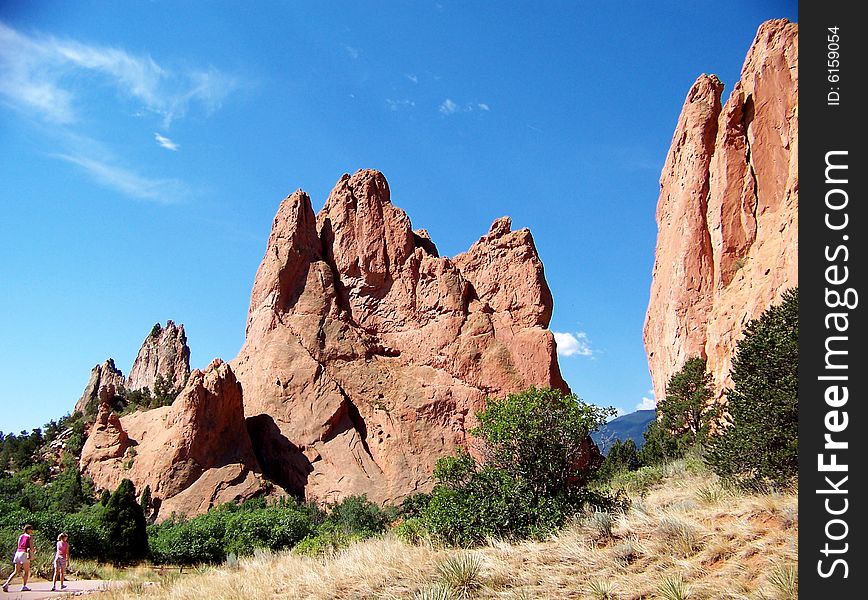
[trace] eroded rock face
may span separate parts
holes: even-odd
[[[125,477],[131,479],[139,493],[149,484],[160,519],[173,513],[198,514],[217,504],[251,497],[262,491],[263,485],[245,422],[241,387],[228,364],[217,359],[204,371],[195,370],[172,406],[133,413],[119,419],[104,402],[82,452],[80,465],[82,472],[91,476],[97,488],[113,490]]]
[[[110,358],[100,365],[97,365],[92,369],[90,378],[85,388],[81,397],[77,402],[73,410],[91,418],[98,410],[100,404],[99,393],[101,388],[112,385],[114,389],[121,389],[125,384],[125,380],[121,371],[117,369],[113,360]]]
[[[165,326],[156,325],[143,343],[130,371],[126,384],[127,390],[140,390],[146,387],[153,392],[156,379],[160,375],[169,385],[170,389],[179,389],[184,386],[190,374],[190,353],[183,325],[177,326],[170,319]]]
[[[643,333],[656,398],[663,398],[668,380],[691,356],[705,356],[718,394],[732,383],[728,376],[736,344],[746,323],[777,302],[786,289],[797,286],[798,194],[797,146],[798,142],[798,26],[783,19],[762,24],[744,63],[742,75],[725,104],[721,105],[722,83],[714,76],[701,75],[688,93],[661,177],[661,191],[657,208],[658,237],[650,300]]]
[[[406,214],[391,203],[389,186],[380,172],[366,170],[341,177],[318,216],[314,215],[309,197],[300,190],[286,199],[279,208],[251,296],[245,345],[231,365],[243,385],[245,415],[263,473],[282,486],[316,500],[331,500],[363,492],[377,502],[394,501],[410,493],[430,487],[434,461],[468,442],[466,431],[474,410],[482,408],[485,394],[502,395],[534,385],[568,390],[557,365],[554,339],[548,328],[553,302],[529,230],[511,231],[509,219],[501,219],[466,253],[451,259],[440,256],[425,230],[414,231]]]

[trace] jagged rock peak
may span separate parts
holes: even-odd
[[[126,382],[126,389],[131,390],[140,390],[147,387],[153,392],[156,379],[159,375],[169,385],[170,389],[181,389],[190,375],[190,353],[183,324],[177,325],[169,319],[164,327],[158,322],[145,339],[133,364]]]
[[[375,170],[362,170],[339,179],[313,224],[309,198],[299,191],[282,202],[254,284],[244,347],[231,365],[243,385],[245,415],[263,473],[286,489],[320,501],[364,492],[377,501],[395,500],[431,485],[434,460],[467,443],[467,420],[482,406],[485,394],[500,395],[533,386],[567,389],[558,368],[553,337],[548,328],[553,303],[530,231],[512,231],[509,218],[500,219],[466,252],[451,259],[439,256],[431,236],[424,229],[413,230],[409,217],[393,203],[387,179]]]
[[[109,358],[104,363],[96,365],[92,370],[89,380],[80,398],[76,403],[73,412],[81,413],[90,421],[96,415],[100,402],[99,394],[101,388],[110,385],[115,389],[122,388],[125,384],[125,379],[122,372],[116,367],[113,359]]]
[[[691,356],[705,356],[718,394],[731,384],[728,376],[736,343],[746,323],[780,300],[782,292],[797,285],[798,228],[797,221],[798,195],[798,59],[798,26],[783,19],[762,23],[745,60],[740,80],[734,87],[726,103],[721,105],[722,83],[714,76],[702,75],[688,92],[661,177],[661,190],[657,208],[658,237],[649,305],[644,328],[644,338],[656,398],[663,398],[668,380]]]

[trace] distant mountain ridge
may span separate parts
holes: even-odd
[[[602,426],[598,431],[592,433],[591,437],[598,446],[603,454],[607,454],[609,450],[616,440],[626,441],[631,438],[640,449],[644,441],[644,434],[650,424],[656,417],[656,410],[641,410],[618,417]]]

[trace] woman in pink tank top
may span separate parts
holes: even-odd
[[[56,553],[54,559],[54,572],[51,591],[56,591],[56,585],[59,577],[61,590],[67,588],[64,584],[65,572],[69,558],[69,545],[67,541],[68,535],[66,533],[59,534],[56,546]]]
[[[8,592],[8,586],[12,579],[21,571],[23,576],[23,583],[21,591],[30,591],[26,584],[29,578],[30,572],[30,559],[35,551],[35,547],[32,536],[32,525],[25,525],[23,533],[19,536],[17,549],[13,559],[13,563],[14,569],[2,587],[4,592]]]

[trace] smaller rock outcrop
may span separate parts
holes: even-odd
[[[123,374],[115,365],[113,359],[109,358],[104,363],[96,365],[92,370],[90,378],[84,390],[82,395],[75,405],[74,411],[92,419],[97,412],[100,404],[99,395],[101,388],[108,386],[113,386],[113,389],[117,390],[125,386],[125,380]]]
[[[124,477],[130,479],[139,491],[150,485],[154,505],[159,507],[158,518],[165,518],[173,512],[190,515],[198,514],[217,504],[249,498],[261,492],[264,484],[245,423],[241,385],[228,365],[217,359],[204,371],[195,370],[173,405],[147,411],[141,411],[119,418],[111,410],[107,401],[102,403],[95,423],[82,451],[80,469],[92,478],[97,488],[114,489]]]
[[[126,384],[127,390],[140,390],[147,387],[152,391],[159,375],[171,389],[177,390],[183,387],[190,375],[190,353],[183,325],[176,326],[170,319],[164,327],[157,323],[143,343],[130,371]]]

